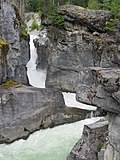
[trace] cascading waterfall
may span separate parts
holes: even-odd
[[[30,34],[30,46],[31,56],[30,60],[27,65],[28,70],[27,72],[30,84],[35,87],[41,88],[45,88],[46,71],[47,70],[41,70],[37,71],[36,68],[36,64],[37,54],[36,49],[34,45],[33,40],[34,39],[38,38],[39,37],[35,34],[39,34],[38,33],[34,34]],[[75,107],[83,109],[94,110],[96,110],[96,107],[95,107],[88,105],[77,102],[75,96],[76,96],[75,93],[67,93],[63,92],[63,94],[65,101],[66,106],[71,107]],[[40,34],[43,36],[44,39],[46,37],[46,33],[44,30],[43,33]]]
[[[37,37],[39,36],[32,34],[30,34],[30,57],[31,55],[30,60],[27,64],[27,73],[29,80],[29,82],[32,86],[41,88],[45,88],[46,71],[47,70],[41,70],[37,71],[36,69],[36,65],[37,55],[36,48],[34,46],[33,39],[39,38]]]
[[[77,122],[71,124],[67,124],[60,126],[55,127],[51,129],[47,129],[38,131],[29,136],[30,137],[26,140],[20,140],[8,145],[2,144],[4,145],[0,145],[0,160],[66,160],[66,158],[68,154],[74,145],[80,137],[81,136],[84,124],[89,124],[94,122],[100,119],[101,118],[90,118],[92,119],[87,119]],[[28,71],[27,71],[30,84],[34,86],[34,87],[45,88],[46,71],[36,71],[36,63],[37,55],[36,50],[33,43],[33,39],[37,38],[37,36],[33,34],[31,35],[30,36],[30,40],[31,58],[27,65]],[[81,103],[76,102],[75,98],[75,94],[71,94],[63,93],[65,100],[66,105],[70,107],[75,107],[86,108],[92,110],[96,108],[91,106],[81,104]]]

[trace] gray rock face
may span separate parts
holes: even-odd
[[[114,160],[112,159],[119,160],[120,158],[120,152],[117,151],[117,149],[116,151],[112,145],[108,144],[107,148],[104,155],[104,160]]]
[[[92,50],[92,46],[91,44],[87,45],[86,43],[87,42],[82,39],[81,32],[76,31],[74,32],[66,32],[66,34],[64,33],[60,36],[59,37],[55,43],[51,43],[50,47],[49,48],[48,67],[47,77],[46,82],[46,86],[49,87],[53,87],[59,89],[63,91],[68,91],[75,92],[76,90],[76,86],[78,79],[78,72],[80,67],[87,66],[93,66],[93,59]],[[53,32],[49,40],[51,40],[55,36]],[[59,30],[58,33],[59,35]]]
[[[107,160],[111,158],[111,160],[118,160],[120,156],[119,146],[117,142],[119,142],[119,136],[118,136],[120,125],[119,121],[120,109],[120,86],[119,81],[120,77],[120,73],[119,69],[120,65],[120,38],[119,34],[120,28],[120,22],[115,29],[116,31],[112,34],[106,34],[104,29],[106,24],[106,19],[108,22],[110,17],[108,12],[100,11],[94,11],[75,6],[62,6],[59,11],[59,12],[63,17],[65,21],[65,31],[62,31],[53,27],[49,27],[48,31],[49,43],[48,47],[47,45],[48,55],[47,59],[48,65],[48,69],[46,83],[46,87],[51,88],[56,88],[63,91],[77,92],[77,100],[84,103],[94,105],[112,113],[109,119],[110,125],[109,132],[110,130],[109,137],[110,139],[104,159]],[[81,155],[85,155],[84,146],[82,146],[81,151]],[[73,155],[72,159],[79,158],[79,157]],[[112,129],[117,132],[113,135]],[[90,155],[92,159],[93,152],[91,152]],[[86,140],[85,146],[87,146],[87,142]],[[86,160],[90,160],[88,156]],[[99,154],[99,158],[101,157]]]
[[[83,8],[79,6],[71,5],[63,5],[65,6],[61,6],[59,10],[59,13],[63,16],[66,21],[74,23],[74,25],[77,24],[79,24],[83,26],[87,26],[87,28],[91,31],[105,32],[104,27],[105,27],[105,23],[110,17],[109,12],[105,11],[97,10],[92,10]]]
[[[85,125],[84,127],[83,134],[82,138],[79,140],[73,148],[69,155],[68,154],[67,160],[96,160],[98,158],[98,154],[103,146],[106,140],[106,138],[108,134],[108,123],[107,121],[103,121],[101,122],[97,122],[89,125]]]
[[[80,74],[79,78],[80,77],[79,85],[77,93],[77,100],[82,102],[85,103],[91,104],[102,108],[105,110],[115,113],[120,113],[119,103],[118,103],[119,101],[117,97],[119,88],[119,84],[120,70],[116,68],[113,69],[109,68],[104,68],[94,67],[92,68],[88,68],[81,70]]]
[[[47,36],[47,32],[45,28],[44,30],[40,32],[39,37],[39,39],[35,39],[34,42],[34,44],[37,49],[37,56],[38,54],[37,61],[37,69],[46,69],[48,65],[48,61],[49,49],[48,51],[49,40]]]
[[[47,35],[49,39],[45,45],[41,47],[40,48],[41,44],[41,38],[38,42],[38,55],[42,55],[39,53],[47,53],[47,56],[44,54],[46,61],[42,63],[48,64],[48,69],[46,83],[46,87],[51,88],[56,88],[60,90],[65,91],[76,92],[77,88],[76,84],[78,83],[79,73],[78,75],[79,70],[83,69],[85,67],[102,67],[106,68],[111,67],[117,67],[120,65],[119,46],[118,38],[116,38],[117,34],[113,36],[108,35],[105,33],[97,34],[96,36],[96,32],[91,33],[86,30],[86,26],[87,28],[89,24],[85,23],[83,25],[82,21],[85,21],[89,23],[94,29],[94,25],[97,25],[97,23],[104,21],[103,26],[105,25],[105,21],[109,16],[108,12],[96,11],[87,10],[82,8],[77,7],[76,11],[73,5],[73,8],[68,6],[67,7],[63,6],[63,8],[61,7],[59,12],[64,18],[66,24],[66,22],[72,25],[70,29],[66,31],[63,31],[58,29],[54,27],[48,27],[47,31],[49,31]],[[76,24],[73,22],[80,18],[78,25],[78,26],[75,30]],[[73,16],[73,21],[71,20],[66,19],[72,16]],[[37,63],[41,62],[40,57]],[[101,16],[97,16],[99,13]],[[64,16],[68,15],[67,16],[67,18]],[[105,13],[105,17],[103,16]],[[96,24],[92,23],[95,22]]]
[[[6,77],[3,78],[4,80],[9,79],[13,79],[25,84],[28,84],[28,82],[26,74],[26,65],[29,59],[29,45],[28,43],[29,39],[26,40],[26,41],[21,37],[20,36],[20,25],[21,25],[23,20],[22,20],[21,16],[23,16],[23,5],[22,1],[19,1],[19,2],[15,0],[15,2],[14,3],[10,1],[4,1],[2,5],[1,4],[0,17],[0,30],[1,32],[0,37],[2,37],[9,45],[9,50],[6,57],[6,64],[7,62],[6,69]],[[20,71],[22,73],[19,75]]]
[[[7,44],[4,40],[0,38],[0,84],[5,81],[7,74],[6,75],[7,62],[6,58],[8,53],[9,48],[8,43]]]
[[[107,111],[108,111],[109,129],[109,142],[106,149],[103,160],[107,160],[109,159],[114,160],[112,159],[118,160],[120,156],[120,144],[119,146],[120,141],[119,137],[120,127],[120,102],[119,98],[120,93],[119,88],[119,82],[120,72],[119,68],[106,68],[92,67],[90,68],[86,68],[80,71],[80,75],[79,86],[77,93],[77,99],[82,102],[85,103],[92,104],[96,106],[100,107]]]
[[[1,86],[0,91],[0,139],[0,143],[9,143],[17,139],[22,138],[27,138],[28,135],[36,130],[37,130],[49,127],[53,127],[61,124],[68,123],[84,119],[89,112],[90,111],[84,110],[74,109],[70,108],[70,109],[65,106],[64,100],[62,95],[61,92],[57,91],[58,90],[40,89],[31,87],[21,86],[23,87],[15,88],[8,88],[8,90],[4,89]]]
[[[119,124],[120,126],[120,116],[116,114],[113,114],[109,113],[108,117],[109,115],[109,137],[110,145],[113,146],[114,149],[118,152],[119,152],[120,155],[120,136],[119,138],[120,129]]]

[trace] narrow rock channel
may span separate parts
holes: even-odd
[[[67,156],[71,150],[74,145],[80,137],[82,133],[84,125],[92,123],[100,119],[101,118],[90,118],[92,119],[87,119],[77,122],[60,126],[50,129],[41,130],[34,133],[26,140],[20,140],[8,145],[2,144],[4,145],[0,145],[0,160],[49,160],[65,160]],[[33,39],[38,37],[37,36],[33,34],[31,35],[30,36],[30,40],[31,58],[27,65],[28,71],[27,71],[30,84],[35,87],[44,88],[45,88],[45,84],[46,72],[45,70],[41,70],[37,71],[36,68],[36,62],[37,56],[36,49],[34,46]],[[65,100],[66,104],[70,107],[77,107],[86,108],[89,107],[85,105],[81,105],[81,103],[77,103],[75,99],[75,94],[63,93],[64,95]],[[90,111],[91,110],[95,109],[95,107],[89,106]]]

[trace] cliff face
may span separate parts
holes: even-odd
[[[22,35],[20,35],[21,31],[21,27],[23,24],[23,13],[24,15],[23,8],[23,4],[22,0],[18,1],[13,1],[5,0],[7,1],[1,0],[0,7],[0,36],[3,41],[8,44],[9,48],[8,50],[4,50],[1,54],[3,54],[5,58],[4,65],[1,66],[2,70],[4,70],[4,76],[1,72],[2,75],[1,82],[3,82],[7,79],[13,79],[21,83],[28,84],[27,76],[26,71],[26,65],[29,59],[29,43],[28,45],[29,39],[27,34],[25,38],[24,36],[24,39]],[[2,42],[1,45],[2,47]]]
[[[72,6],[64,6],[60,8],[59,12],[63,17],[65,21],[65,27],[66,31],[58,29],[54,27],[48,27],[48,38],[46,47],[48,55],[46,56],[47,60],[48,69],[47,73],[46,86],[50,88],[56,88],[60,90],[65,91],[77,92],[77,100],[81,102],[97,106],[107,111],[108,112],[109,128],[109,140],[105,151],[104,158],[101,159],[107,160],[110,159],[119,160],[120,154],[120,146],[119,144],[120,140],[119,136],[120,130],[120,85],[119,81],[120,77],[120,70],[119,72],[120,63],[120,17],[118,17],[118,22],[112,24],[113,32],[106,30],[111,26],[107,26],[111,20],[109,12],[103,11],[95,11],[84,9],[80,7]],[[88,148],[83,148],[87,145],[82,146],[79,144],[77,145],[83,147],[78,153],[74,147],[69,158],[71,160],[75,159],[74,155],[74,149],[75,149],[77,156],[76,160],[84,160],[85,155],[88,151]],[[92,159],[90,154],[87,158],[90,160]],[[82,149],[84,152],[81,153]]]
[[[37,47],[38,49],[38,67],[42,67],[39,64],[43,63],[42,58],[41,57],[45,56],[48,69],[46,83],[46,87],[56,88],[63,91],[67,91],[76,92],[77,88],[79,74],[79,70],[85,67],[118,67],[119,65],[119,36],[116,31],[113,35],[109,35],[105,32],[106,22],[110,20],[109,12],[103,11],[97,11],[87,10],[77,6],[73,6],[67,5],[69,6],[64,6],[60,8],[59,12],[63,17],[65,21],[65,27],[66,31],[58,29],[54,27],[48,27],[48,38],[45,43],[45,45],[40,43],[38,39]]]

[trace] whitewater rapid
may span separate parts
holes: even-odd
[[[88,119],[70,124],[68,124],[56,127],[51,129],[41,130],[34,133],[26,140],[20,140],[8,145],[0,145],[0,160],[66,160],[66,158],[69,153],[74,145],[81,136],[84,124],[89,124],[94,122],[100,119],[101,118],[90,118],[92,119]]]

